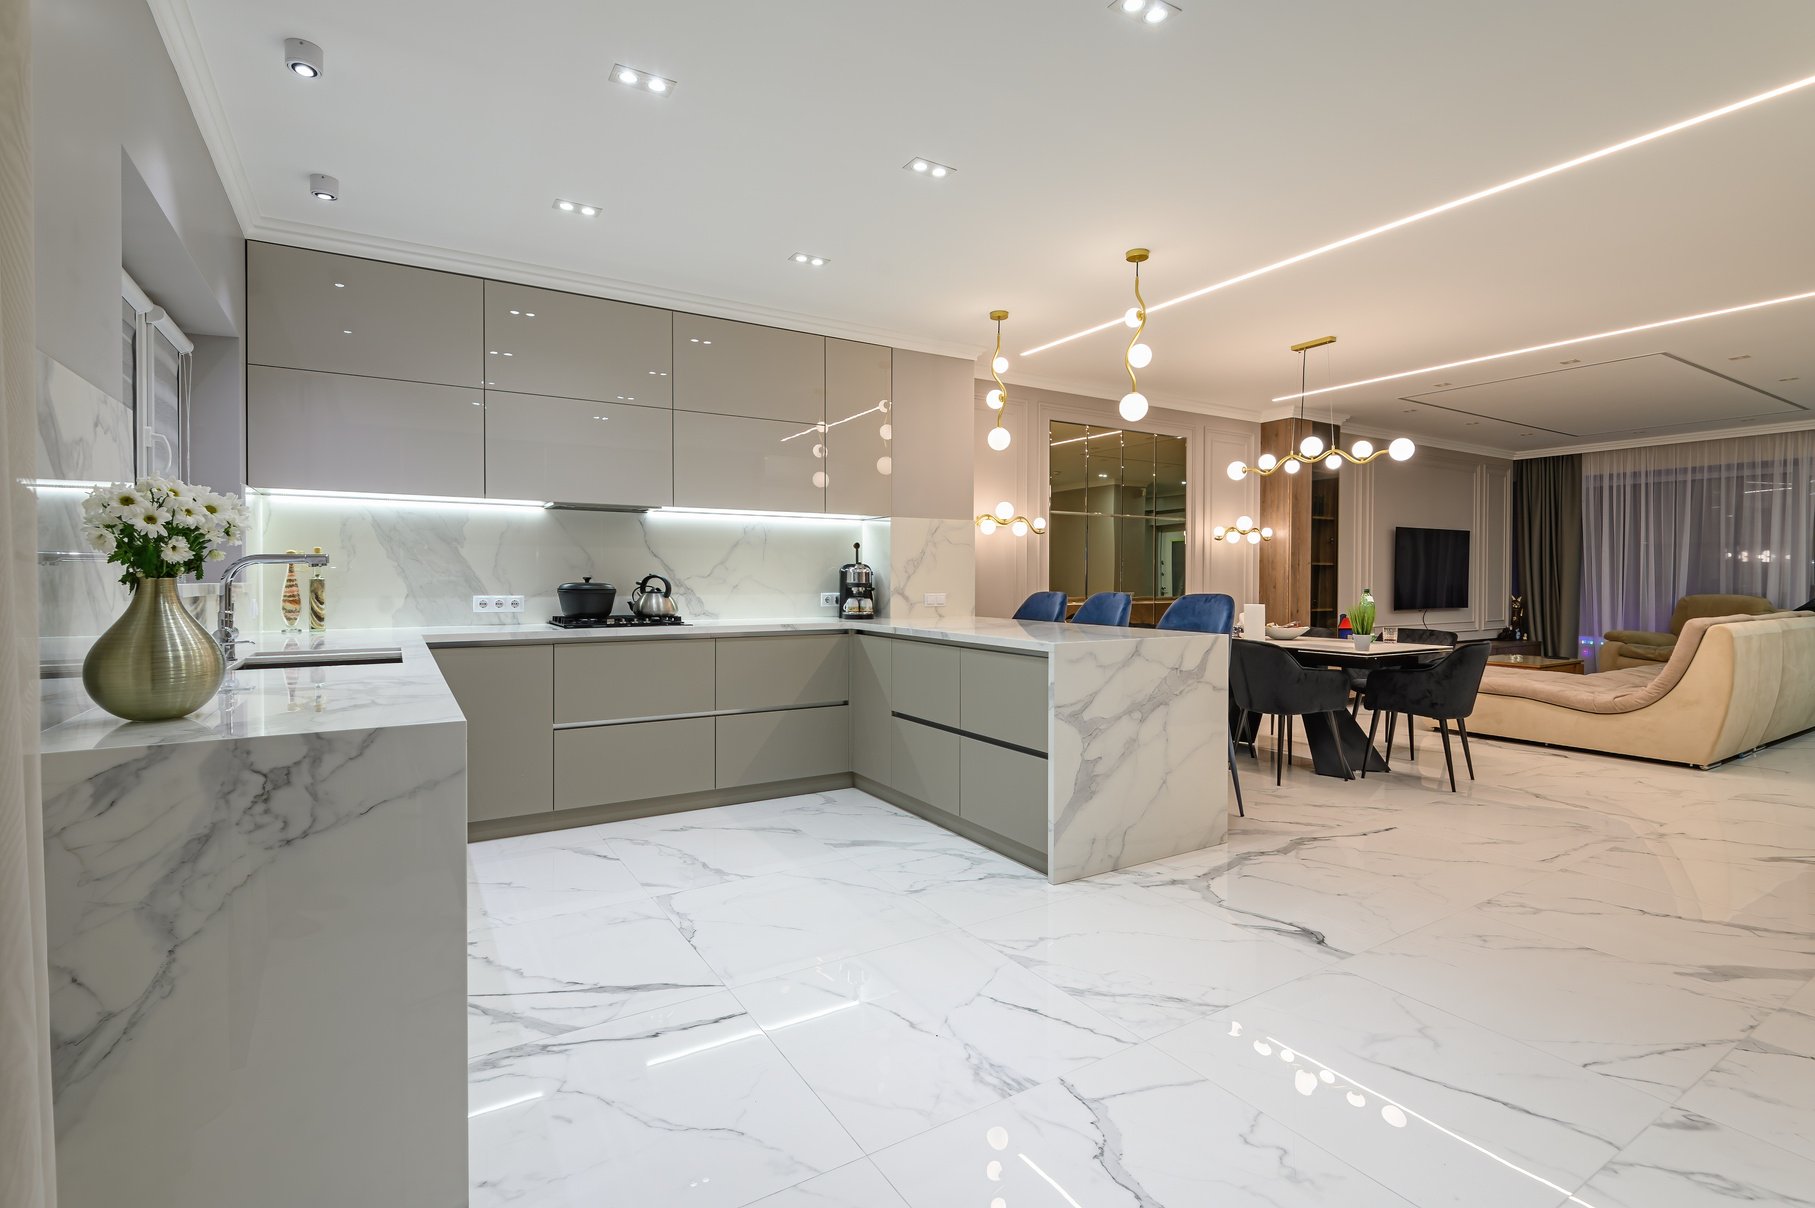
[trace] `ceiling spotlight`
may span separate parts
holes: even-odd
[[[1157,25],[1182,11],[1177,5],[1169,3],[1165,0],[1112,0],[1109,7],[1117,9],[1125,15],[1138,20],[1147,25]]]
[[[572,213],[587,217],[596,216],[599,212],[599,208],[592,204],[557,198],[553,203],[553,208],[566,213]]]
[[[611,79],[620,85],[664,96],[671,94],[677,81],[619,63],[613,66]]]
[[[916,174],[943,179],[955,173],[956,169],[944,164],[921,157],[916,157],[903,165],[904,169]]]
[[[829,261],[825,257],[802,252],[797,252],[790,255],[788,259],[797,264],[818,268],[826,265]]]
[[[340,183],[337,178],[323,174],[311,174],[309,178],[309,190],[312,196],[319,200],[332,202],[338,200],[340,192]]]
[[[319,78],[324,72],[324,61],[322,49],[312,42],[298,38],[286,38],[284,43],[285,65],[296,75],[305,79]]]

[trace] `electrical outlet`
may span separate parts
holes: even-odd
[[[472,601],[472,612],[477,613],[488,613],[492,611],[492,597],[486,596],[473,596]]]
[[[837,592],[821,592],[819,598],[820,607],[837,607],[839,602],[839,596]]]
[[[511,595],[506,597],[506,611],[517,613],[523,612],[525,607],[525,597],[522,595]]]
[[[946,593],[940,592],[930,592],[924,594],[923,601],[924,606],[942,607],[946,605],[947,599]]]
[[[489,595],[472,597],[472,609],[474,613],[488,613],[514,611],[523,611],[523,596]]]

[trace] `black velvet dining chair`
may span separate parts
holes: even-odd
[[[1232,634],[1235,602],[1229,595],[1220,593],[1192,593],[1177,597],[1157,622],[1156,629],[1163,630]],[[1246,817],[1236,760],[1235,735],[1240,723],[1230,729],[1228,744],[1228,765],[1238,805],[1238,816]]]
[[[1090,595],[1072,618],[1073,623],[1126,627],[1130,619],[1132,604],[1132,595],[1126,592],[1101,592]]]
[[[1231,675],[1231,694],[1239,710],[1275,717],[1282,740],[1274,743],[1276,785],[1282,783],[1284,765],[1290,762],[1293,739],[1293,717],[1325,716],[1334,731],[1336,715],[1346,709],[1349,682],[1340,670],[1305,668],[1286,650],[1260,642],[1238,641],[1232,644]],[[1346,780],[1354,778],[1339,739],[1334,744],[1342,764]]]
[[[1474,775],[1465,718],[1472,712],[1491,649],[1490,641],[1462,643],[1434,663],[1421,667],[1374,670],[1369,679],[1367,705],[1373,713],[1369,731],[1369,746],[1373,743],[1382,712],[1387,715],[1387,757],[1390,762],[1394,723],[1399,714],[1409,715],[1407,726],[1420,717],[1438,721],[1442,738],[1451,792],[1457,791],[1448,725],[1451,720],[1457,724],[1470,780]]]
[[[1012,619],[1018,620],[1048,622],[1064,622],[1067,599],[1063,591],[1042,591],[1030,594],[1013,615]]]
[[[1452,631],[1414,627],[1397,627],[1397,641],[1404,643],[1440,646],[1453,649],[1459,642],[1459,635]],[[1353,694],[1351,705],[1351,715],[1357,717],[1364,702],[1369,674],[1368,669],[1350,668],[1348,674]],[[1415,729],[1409,716],[1406,720],[1406,735],[1409,758],[1416,760]],[[1391,727],[1389,718],[1389,735]]]

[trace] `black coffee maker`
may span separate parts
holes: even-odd
[[[839,614],[841,619],[873,619],[876,615],[874,594],[875,588],[874,575],[871,567],[861,561],[861,544],[854,543],[854,561],[839,567]]]

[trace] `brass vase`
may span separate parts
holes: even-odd
[[[226,659],[220,646],[178,598],[176,578],[140,579],[125,612],[96,642],[83,661],[83,684],[92,700],[106,711],[129,721],[151,721],[183,717],[202,707],[217,692],[225,676]]]

